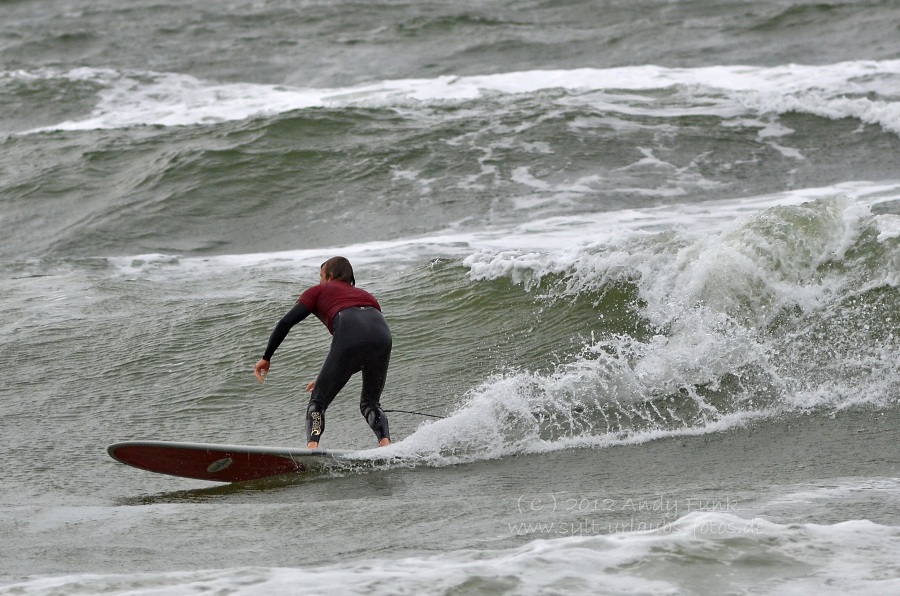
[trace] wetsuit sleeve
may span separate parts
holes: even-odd
[[[263,358],[270,361],[272,356],[287,335],[292,327],[307,317],[310,313],[309,308],[305,305],[298,302],[277,324],[271,334]]]

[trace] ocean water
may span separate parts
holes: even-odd
[[[896,2],[682,1],[309,1],[135,2],[50,0],[0,3],[0,360],[6,379],[0,386],[0,594],[900,594],[900,7]],[[314,319],[295,328],[274,357],[268,381],[259,385],[251,373],[275,322],[317,277],[320,262],[338,253],[352,260],[358,284],[378,296],[396,340],[383,407],[434,415],[390,413],[395,445],[380,450],[357,409],[355,379],[330,407],[323,447],[362,450],[352,466],[327,473],[227,486],[152,474],[113,462],[104,449],[116,440],[145,439],[292,446],[304,444],[305,385],[317,372],[331,338]]]

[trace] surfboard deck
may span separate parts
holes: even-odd
[[[153,472],[187,478],[229,483],[247,481],[287,474],[326,469],[331,466],[340,465],[341,460],[355,451],[341,450],[271,447],[160,441],[126,441],[112,444],[107,449],[108,454],[115,460],[134,467]]]

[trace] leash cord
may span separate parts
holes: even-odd
[[[394,409],[387,409],[382,411],[386,413],[403,413],[423,416],[443,419],[446,417],[437,415],[420,412],[402,410]]]

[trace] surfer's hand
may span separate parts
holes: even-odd
[[[316,379],[312,380],[307,386],[307,390],[308,392],[312,392],[314,389],[316,383]]]
[[[270,362],[264,359],[260,359],[256,364],[254,369],[254,373],[259,382],[264,382],[270,367]]]

